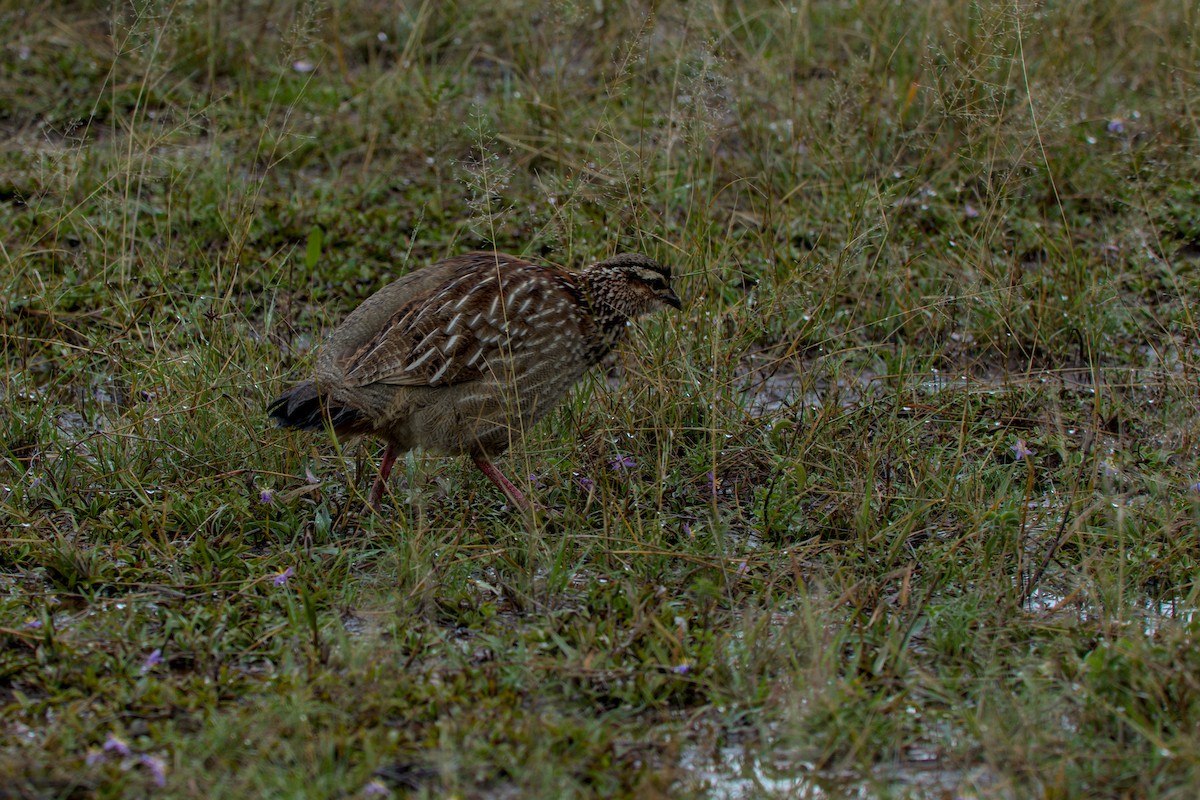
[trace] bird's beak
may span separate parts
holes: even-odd
[[[660,299],[666,304],[673,307],[678,310],[681,310],[682,306],[680,298],[671,288],[667,288],[663,293],[659,295]]]

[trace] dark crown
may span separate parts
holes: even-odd
[[[670,268],[659,263],[653,259],[639,253],[624,253],[618,254],[596,264],[597,267],[645,269],[655,272],[668,279],[672,276]]]

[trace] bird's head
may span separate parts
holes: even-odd
[[[644,255],[630,253],[617,255],[588,267],[583,271],[589,287],[592,302],[604,304],[628,319],[657,310],[665,306],[681,309],[681,300],[671,286],[671,273],[669,268]]]

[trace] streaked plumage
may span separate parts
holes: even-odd
[[[528,507],[523,495],[489,462],[562,400],[571,387],[621,340],[628,320],[666,305],[680,308],[680,302],[670,285],[670,271],[643,255],[621,254],[574,273],[498,253],[470,253],[409,273],[368,298],[334,330],[318,355],[315,381],[298,384],[274,400],[267,411],[282,426],[311,429],[329,426],[340,436],[373,435],[388,443],[370,499],[377,508],[396,455],[418,447],[449,455],[466,455],[519,506]]]

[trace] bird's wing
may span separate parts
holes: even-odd
[[[484,253],[460,257],[462,264],[451,272],[444,283],[402,304],[377,333],[348,358],[344,365],[344,384],[350,387],[378,383],[399,386],[444,386],[476,380],[511,364],[514,353],[541,345],[537,317],[571,300],[557,271],[510,257]]]

